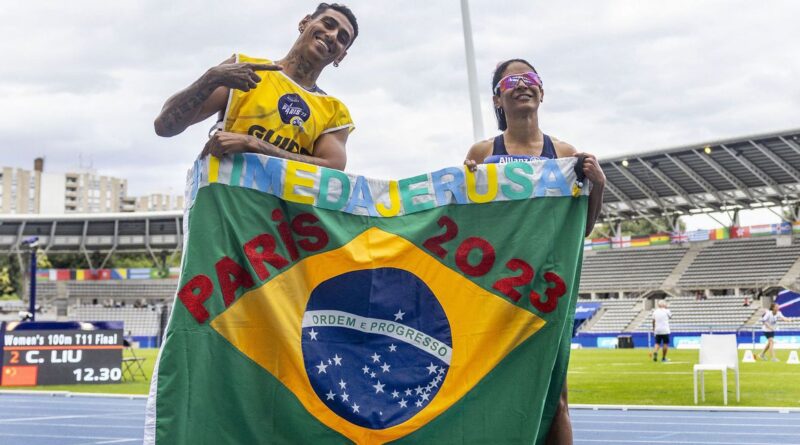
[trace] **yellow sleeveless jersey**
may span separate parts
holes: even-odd
[[[354,126],[348,110],[341,101],[322,92],[308,91],[280,71],[258,71],[261,80],[256,88],[247,92],[231,89],[225,112],[224,123],[224,131],[252,135],[287,151],[311,156],[314,152],[315,141],[323,134],[343,129],[353,130]],[[250,57],[237,53],[236,62],[243,62],[271,64],[272,60]]]

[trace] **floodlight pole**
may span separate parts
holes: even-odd
[[[37,259],[37,252],[38,248],[35,243],[30,246],[30,270],[29,293],[29,305],[30,321],[35,321],[36,313],[36,291]]]
[[[473,125],[473,131],[474,141],[478,141],[484,139],[484,133],[480,103],[477,85],[477,73],[475,60],[470,17],[469,13],[468,0],[461,0],[461,8],[465,47],[467,67],[468,82],[471,106]]]

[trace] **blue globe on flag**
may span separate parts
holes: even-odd
[[[388,428],[406,421],[430,404],[444,381],[452,356],[452,338],[449,322],[438,300],[425,283],[411,272],[394,268],[379,268],[348,272],[323,282],[312,291],[302,322],[302,347],[305,369],[315,393],[334,413],[356,425],[373,429]]]

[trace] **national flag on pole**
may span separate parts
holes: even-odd
[[[475,174],[461,168],[449,168],[397,181],[376,180],[297,162],[248,154],[198,160],[188,178],[187,234],[178,293],[154,375],[147,411],[145,444],[243,443],[542,443],[555,413],[566,374],[583,246],[589,187],[575,188],[574,158],[481,165]]]
[[[611,240],[608,238],[595,238],[597,239],[592,239],[592,250],[606,250],[611,248]]]
[[[750,238],[750,226],[733,226],[730,231],[730,238]]]
[[[750,226],[750,234],[752,237],[763,236],[769,236],[774,234],[773,228],[771,224],[764,224],[760,225],[756,225]]]
[[[704,229],[699,229],[697,230],[691,231],[687,233],[689,242],[693,242],[706,241],[710,239],[709,231]]]
[[[631,237],[632,236],[629,235],[625,236],[617,236],[612,238],[612,244],[613,248],[626,248],[631,247]]]
[[[669,241],[673,244],[687,243],[689,240],[687,233],[685,232],[675,231],[677,232],[672,232],[671,237],[671,241]]]
[[[780,223],[772,225],[773,233],[777,235],[786,235],[792,233],[792,223],[785,221],[780,222]]]
[[[658,233],[656,234],[650,235],[650,245],[665,245],[670,243],[670,235],[667,233]]]
[[[726,239],[730,238],[729,233],[729,229],[727,227],[714,229],[709,230],[709,239],[714,240],[719,240]]]

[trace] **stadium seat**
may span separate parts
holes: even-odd
[[[729,369],[734,370],[736,383],[736,397],[737,403],[740,399],[739,369],[736,336],[732,334],[724,335],[702,334],[699,354],[699,363],[695,365],[693,369],[694,385],[694,404],[698,403],[697,391],[698,387],[698,372],[700,377],[700,384],[702,396],[702,400],[705,401],[704,371],[721,371],[722,375],[724,404],[727,405],[727,373]]]
[[[142,365],[147,358],[137,357],[131,343],[126,339],[123,340],[124,351],[127,351],[127,357],[123,353],[122,364],[123,367],[122,372],[123,381],[135,381],[140,374],[145,381],[148,378],[144,370]]]

